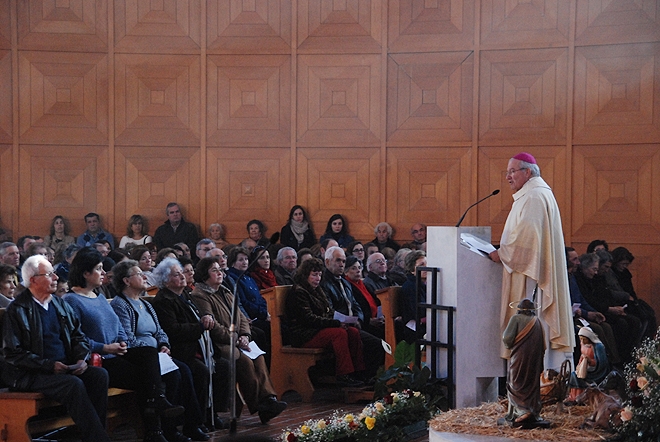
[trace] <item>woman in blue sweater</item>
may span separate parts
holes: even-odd
[[[95,291],[102,285],[105,274],[102,263],[103,257],[97,250],[90,247],[84,247],[79,251],[71,264],[69,276],[70,292],[64,296],[64,300],[70,304],[80,319],[82,330],[88,338],[92,352],[102,354],[102,364],[109,374],[109,386],[128,389],[136,391],[145,427],[145,442],[167,442],[161,431],[159,416],[169,418],[176,417],[184,412],[184,407],[172,405],[164,395],[164,384],[161,378],[158,350],[154,347],[129,347],[126,342],[127,336],[117,316],[105,297]],[[178,370],[173,372],[174,376],[178,375]]]

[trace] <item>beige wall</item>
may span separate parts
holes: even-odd
[[[45,234],[53,215],[67,214],[79,234],[85,212],[98,211],[113,234],[122,235],[127,218],[135,212],[149,216],[152,230],[163,220],[166,202],[179,200],[188,219],[203,226],[219,221],[228,226],[230,239],[244,238],[247,219],[262,218],[272,232],[284,225],[290,206],[298,202],[308,209],[320,235],[330,214],[344,213],[356,238],[371,239],[374,224],[387,219],[398,231],[396,239],[407,240],[411,223],[453,225],[470,203],[498,188],[503,191],[471,212],[464,224],[491,225],[497,240],[512,200],[503,176],[508,157],[524,148],[538,157],[543,176],[554,189],[562,212],[566,239],[581,251],[592,238],[605,238],[613,245],[627,245],[638,258],[632,267],[639,292],[659,308],[660,178],[660,6],[658,1],[542,0],[535,2],[432,0],[150,0],[0,0],[0,225],[16,236],[29,233]]]

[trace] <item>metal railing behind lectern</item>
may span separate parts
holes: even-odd
[[[426,318],[426,339],[417,339],[415,349],[416,366],[421,367],[422,347],[426,348],[427,362],[434,378],[441,370],[441,352],[445,354],[446,364],[446,382],[448,406],[455,409],[456,400],[455,387],[456,383],[455,374],[455,362],[456,350],[454,342],[454,330],[456,307],[452,306],[439,305],[438,281],[441,274],[441,269],[434,267],[416,267],[416,292],[420,293],[418,289],[422,281],[421,272],[427,272],[427,288],[429,283],[431,287],[430,300],[427,296],[428,303],[417,303],[416,323],[420,324],[421,318]],[[446,327],[439,327],[443,321]]]

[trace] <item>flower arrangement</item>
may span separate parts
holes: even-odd
[[[426,405],[426,400],[423,394],[409,390],[394,392],[364,407],[361,413],[357,415],[337,411],[329,418],[317,420],[309,420],[303,423],[300,427],[293,430],[287,429],[281,435],[281,442],[313,442],[340,441],[361,442],[366,441],[395,442],[406,440],[405,427],[423,421],[426,427],[431,414]]]
[[[660,342],[657,334],[654,339],[645,339],[641,345],[635,349],[633,362],[627,366],[625,370],[628,398],[624,403],[624,407],[620,414],[621,424],[615,426],[616,431],[623,438],[620,440],[641,442],[660,440]]]

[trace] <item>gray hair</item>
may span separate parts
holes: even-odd
[[[166,258],[160,262],[156,268],[152,271],[156,284],[160,288],[164,288],[172,272],[172,270],[175,266],[182,269],[181,263],[177,259],[173,258]]]
[[[282,248],[278,251],[276,258],[278,262],[282,260],[284,252],[292,250],[293,251],[296,253],[296,260],[297,258],[297,253],[294,248],[287,246]]]
[[[12,242],[7,241],[0,244],[0,256],[4,256],[6,252],[6,251],[9,247],[16,246],[16,244]]]
[[[393,265],[402,268],[404,268],[405,263],[404,265],[405,258],[412,250],[408,248],[401,248],[395,255],[393,259]]]
[[[518,166],[522,169],[526,169],[530,170],[531,174],[531,177],[541,177],[539,165],[531,163],[520,160],[520,166]]]
[[[196,244],[196,251],[199,251],[203,245],[212,244],[213,244],[215,248],[216,244],[215,241],[209,238],[205,238],[201,240]]]
[[[343,252],[343,249],[340,247],[336,246],[332,246],[325,251],[324,259],[328,260],[333,258],[333,256],[334,252],[338,250]]]
[[[46,264],[51,265],[47,258],[43,255],[33,255],[26,260],[23,265],[21,271],[22,276],[23,280],[22,285],[27,288],[29,288],[31,283],[30,279],[39,273],[39,264]]]
[[[374,234],[378,235],[377,234],[380,227],[385,226],[387,229],[388,233],[388,237],[392,237],[393,233],[393,228],[386,222],[381,222],[376,225],[374,229]]]
[[[598,254],[597,256],[596,253],[586,253],[588,254],[584,254],[579,257],[580,263],[580,268],[584,270],[591,266],[595,263],[599,262]]]
[[[380,252],[375,252],[368,257],[367,260],[366,266],[369,271],[370,266],[374,263],[376,259],[379,259],[374,255],[379,254],[383,256],[383,258],[385,258],[383,254]]]

